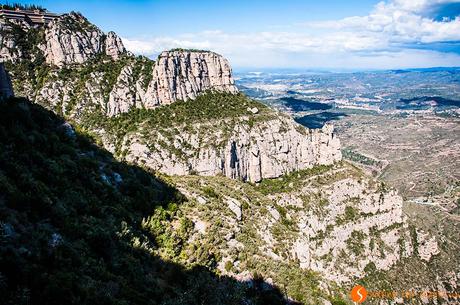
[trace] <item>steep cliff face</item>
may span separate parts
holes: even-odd
[[[43,56],[47,64],[61,67],[72,64],[81,64],[98,55],[105,54],[116,60],[126,51],[121,40],[114,32],[110,32],[106,35],[99,28],[92,24],[81,14],[72,12],[61,16],[44,27],[34,28],[27,23],[19,20],[6,19],[0,19],[0,58],[4,61],[11,61],[13,62],[27,60],[35,61]]]
[[[81,14],[75,13],[69,13],[61,16],[49,24],[45,31],[45,43],[43,50],[47,63],[59,66],[71,64],[81,64],[100,53],[104,53],[115,59],[125,52],[125,50],[120,38],[114,32],[109,32],[107,36],[99,29],[87,21]]]
[[[132,66],[122,70],[112,91],[107,109],[107,115],[112,116],[128,111],[133,107],[140,107],[151,109],[161,105],[169,104],[178,100],[185,100],[194,99],[200,94],[208,90],[230,93],[237,93],[238,91],[234,83],[230,66],[227,60],[221,56],[213,52],[203,51],[166,51],[161,53],[153,68],[151,79],[146,89],[139,83],[143,81],[134,77]],[[126,84],[131,84],[130,88],[127,88]],[[127,98],[119,98],[123,96]]]
[[[122,148],[128,161],[143,164],[151,168],[170,175],[185,175],[193,173],[206,176],[224,175],[230,178],[253,182],[258,182],[265,178],[276,178],[293,171],[308,168],[317,165],[329,165],[341,160],[340,143],[339,139],[334,135],[332,126],[327,125],[321,130],[308,130],[298,125],[289,118],[279,116],[257,122],[251,127],[243,119],[225,132],[216,129],[216,125],[232,124],[228,121],[218,122],[205,122],[197,124],[192,129],[180,127],[158,130],[157,136],[145,138],[136,133],[126,136]],[[177,135],[172,138],[167,137],[175,128]]]
[[[177,176],[172,178],[178,187],[192,201],[180,208],[195,225],[189,244],[206,246],[216,239],[220,242],[211,250],[219,256],[218,269],[224,274],[231,275],[241,280],[251,279],[253,272],[261,272],[275,284],[284,288],[288,294],[296,290],[298,285],[307,290],[310,281],[301,277],[298,272],[314,272],[322,278],[314,287],[332,287],[329,283],[337,283],[349,291],[359,279],[366,278],[364,284],[367,289],[373,280],[379,290],[385,284],[386,289],[398,291],[405,286],[384,281],[386,272],[397,272],[409,259],[424,267],[436,265],[441,256],[445,259],[449,255],[444,252],[437,238],[411,223],[404,214],[402,198],[394,191],[364,175],[360,170],[343,161],[330,166],[322,166],[300,171],[272,180],[263,180],[258,186],[222,177]],[[407,273],[412,289],[436,290],[441,280],[424,275],[419,278],[413,279],[414,269]],[[308,304],[323,304],[307,300],[312,296],[305,291],[293,297]],[[455,291],[457,285],[449,285],[448,291]],[[392,300],[378,304],[396,304]],[[414,304],[422,304],[421,300],[414,300]],[[452,301],[441,304],[456,304]]]
[[[185,50],[163,52],[156,62],[144,57],[135,57],[126,51],[120,38],[113,32],[105,34],[79,14],[72,13],[63,15],[44,28],[31,29],[21,24],[13,24],[8,21],[0,35],[5,46],[2,50],[2,59],[9,64],[18,61],[27,62],[30,71],[11,66],[16,88],[21,95],[37,101],[43,101],[44,106],[58,107],[61,112],[79,121],[84,106],[98,106],[108,117],[127,112],[133,108],[143,108],[150,109],[180,100],[191,100],[208,90],[233,94],[238,92],[233,80],[230,66],[227,60],[214,52],[204,51],[189,51]],[[35,70],[40,70],[40,81],[36,81]],[[90,112],[94,111],[94,107],[90,107]],[[47,106],[46,101],[53,101]],[[77,96],[80,101],[74,101]]]
[[[330,304],[336,294],[332,282],[347,285],[360,278],[374,276],[380,282],[380,272],[389,272],[406,259],[414,260],[432,274],[431,264],[444,253],[443,237],[434,237],[422,229],[410,225],[403,213],[402,198],[392,191],[366,177],[351,165],[341,162],[340,142],[329,124],[318,130],[306,129],[287,117],[236,92],[228,62],[222,57],[212,52],[182,51],[162,52],[157,62],[127,54],[120,39],[113,33],[104,34],[80,15],[70,14],[63,16],[43,29],[31,29],[19,24],[10,24],[1,32],[2,58],[7,64],[19,93],[79,124],[119,158],[167,174],[189,200],[177,208],[177,214],[165,214],[164,209],[142,220],[141,227],[147,232],[161,233],[161,237],[152,243],[142,237],[130,235],[129,228],[122,232],[136,248],[188,266],[205,266],[244,281],[252,281],[253,274],[261,274],[293,298],[309,304]],[[106,174],[104,164],[94,164],[91,152],[74,156],[85,158],[84,163],[98,173],[84,180],[93,183],[96,178],[110,188],[110,194],[118,194],[116,188],[128,192],[142,195],[150,189],[138,190],[124,186],[119,173]],[[0,83],[6,95],[12,90],[4,69],[0,64]],[[441,282],[438,278],[423,277],[422,288],[431,287]],[[315,294],[319,286],[330,292],[327,301]],[[59,160],[72,169],[74,165],[59,156]],[[26,138],[33,145],[38,141],[35,136]],[[49,204],[49,195],[44,193],[43,203]],[[62,213],[60,205],[52,205],[58,209],[56,216]],[[23,61],[24,65],[15,65],[14,61]],[[72,197],[69,203],[80,202]],[[150,206],[150,199],[141,202]],[[132,176],[134,185],[139,182]],[[404,273],[411,276],[413,270]]]
[[[30,29],[22,26],[11,30],[13,40],[24,46],[21,50],[31,56],[21,59],[30,63],[34,69],[25,73],[12,65],[18,92],[78,122],[88,122],[97,113],[101,122],[134,109],[152,109],[181,100],[191,104],[189,111],[218,114],[212,119],[205,115],[197,120],[190,115],[185,119],[194,121],[193,125],[177,123],[174,111],[170,122],[160,126],[154,126],[147,137],[145,132],[140,133],[146,126],[127,127],[138,131],[126,134],[114,140],[106,126],[97,126],[98,122],[87,123],[87,129],[98,131],[109,149],[115,147],[130,161],[145,164],[151,168],[172,175],[182,175],[195,172],[201,175],[223,174],[231,178],[257,182],[264,178],[274,178],[290,172],[320,164],[330,164],[341,159],[340,144],[331,127],[327,126],[321,130],[309,130],[278,114],[244,98],[231,96],[238,93],[228,61],[214,52],[190,50],[174,50],[161,53],[156,62],[127,54],[120,39],[112,31],[106,35],[78,13],[63,14],[44,28]],[[218,116],[224,111],[218,107],[234,107],[232,115],[224,118]],[[207,92],[221,93],[210,98],[196,99]],[[24,37],[34,38],[24,44]],[[168,136],[173,133],[177,135],[173,139]],[[39,62],[42,57],[46,63]]]
[[[117,36],[115,32],[111,31],[107,34],[107,36],[105,42],[105,54],[116,60],[120,57],[120,55],[125,53],[126,51],[122,42],[121,38]]]
[[[13,62],[22,57],[22,49],[17,46],[17,42],[14,36],[11,31],[11,24],[4,20],[0,18],[0,61],[9,61]]]
[[[211,52],[183,51],[172,51],[161,53],[158,59],[153,72],[153,79],[148,88],[146,93],[148,96],[145,103],[148,108],[160,104],[168,104],[176,100],[185,100],[195,98],[199,93],[210,89],[223,92],[236,93],[238,92],[234,83],[230,66],[227,60],[218,54]]]
[[[11,81],[9,76],[4,67],[3,63],[0,63],[0,99],[8,98],[12,96],[13,96],[13,90]]]

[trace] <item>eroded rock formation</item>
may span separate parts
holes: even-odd
[[[264,178],[275,178],[294,171],[311,167],[315,165],[328,165],[341,160],[340,143],[339,139],[335,136],[331,125],[325,125],[322,130],[308,130],[298,125],[289,118],[282,116],[278,116],[262,121],[251,127],[243,123],[235,125],[229,133],[214,132],[210,122],[204,122],[196,126],[193,131],[182,129],[171,141],[162,135],[170,131],[159,131],[156,139],[140,137],[137,133],[128,135],[123,141],[125,143],[121,150],[126,152],[127,160],[145,165],[170,175],[184,175],[194,173],[207,176],[222,174],[228,177],[246,181],[257,182]]]
[[[58,66],[62,66],[70,64],[81,64],[100,53],[104,53],[116,59],[126,51],[120,39],[114,32],[109,32],[107,36],[98,28],[89,22],[81,15],[77,13],[69,13],[61,16],[49,24],[45,31],[45,43],[42,47],[45,57],[47,63]]]
[[[234,83],[230,66],[227,60],[221,56],[213,52],[179,51],[161,52],[153,72],[154,77],[147,90],[148,97],[145,104],[147,107],[162,104],[168,104],[176,100],[182,100],[193,99],[200,93],[206,90],[211,89],[224,92],[234,93],[238,92]]]
[[[126,112],[133,107],[153,108],[161,105],[169,104],[177,100],[187,100],[196,98],[198,95],[208,90],[231,93],[237,93],[238,91],[234,83],[230,66],[227,60],[218,54],[206,51],[166,51],[161,53],[152,70],[152,79],[148,84],[145,90],[141,84],[143,80],[134,78],[132,67],[123,69],[111,93],[109,102],[107,108],[107,115],[113,116],[123,112]],[[126,84],[130,84],[128,89]]]

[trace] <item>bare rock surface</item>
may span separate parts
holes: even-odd
[[[194,130],[183,129],[172,139],[158,135],[158,141],[147,138],[136,133],[127,135],[123,142],[121,150],[126,152],[126,159],[131,162],[143,164],[151,168],[170,175],[185,175],[195,172],[200,175],[211,176],[222,174],[230,178],[253,182],[258,182],[265,178],[276,178],[293,171],[309,168],[315,165],[329,165],[341,159],[340,142],[333,132],[333,127],[328,125],[322,130],[308,130],[297,124],[290,118],[279,116],[269,120],[260,122],[251,128],[244,124],[236,124],[230,134],[212,130],[212,123],[203,123]]]
[[[150,108],[160,104],[168,104],[176,100],[185,100],[195,98],[198,94],[208,90],[214,90],[223,92],[236,93],[238,92],[233,80],[230,66],[227,60],[221,56],[213,52],[181,51],[167,51],[160,54],[153,71],[153,79],[146,92],[145,107]]]
[[[46,62],[58,66],[62,66],[72,64],[81,64],[101,53],[104,53],[116,60],[125,50],[120,38],[114,32],[110,32],[107,36],[98,28],[86,20],[81,14],[75,13],[70,13],[61,16],[49,24],[45,31],[45,44],[42,48],[45,56]]]

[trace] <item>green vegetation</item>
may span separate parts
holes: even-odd
[[[414,225],[410,225],[409,228],[410,232],[411,242],[413,246],[415,256],[416,255],[418,255],[418,251],[419,245],[418,240],[418,236],[416,227]]]
[[[344,292],[338,287],[331,288],[331,292],[327,293],[317,286],[322,279],[320,274],[300,268],[298,262],[293,259],[290,249],[299,236],[298,221],[294,205],[283,206],[276,203],[278,199],[271,199],[260,191],[258,186],[221,176],[213,177],[181,176],[174,176],[169,178],[181,189],[185,189],[187,193],[193,192],[199,189],[203,192],[198,195],[208,199],[205,204],[189,203],[179,206],[183,213],[208,224],[205,235],[193,235],[191,239],[196,238],[195,251],[201,252],[205,249],[210,249],[217,261],[224,262],[222,267],[225,271],[237,274],[248,272],[254,275],[255,279],[272,279],[280,290],[294,300],[304,304],[321,304],[321,299],[336,300],[344,300],[339,296]],[[238,227],[231,221],[226,220],[234,215],[226,213],[228,208],[225,199],[229,197],[239,201],[243,204],[248,200],[244,219],[238,223]],[[269,257],[264,250],[267,246],[262,237],[264,234],[271,235],[273,243],[268,247],[272,252],[280,257],[280,261]],[[278,212],[280,217],[276,220],[270,216],[269,206]],[[267,219],[274,221],[273,225],[265,229]],[[236,248],[228,246],[236,241],[240,244]],[[202,190],[212,190],[205,193]]]
[[[11,10],[19,9],[24,10],[38,10],[42,12],[46,11],[46,9],[39,5],[30,4],[26,4],[16,3],[11,4],[5,3],[7,4],[0,4],[0,8],[2,9]]]
[[[38,82],[42,81],[42,75],[48,68],[45,63],[45,59],[43,53],[38,47],[44,40],[44,28],[32,28],[25,30],[18,24],[6,21],[7,26],[2,27],[0,31],[0,36],[13,40],[16,43],[14,49],[9,51],[21,54],[21,61],[13,63],[10,61],[6,61],[5,64],[6,69],[12,74],[12,78],[21,81],[16,84],[15,92],[23,92],[27,90],[26,80],[30,81],[32,88],[35,88]]]
[[[360,216],[359,210],[355,208],[352,206],[346,206],[345,208],[345,212],[344,214],[337,217],[336,222],[337,225],[342,225],[346,223],[356,221]]]
[[[149,84],[153,78],[153,72],[155,61],[149,59],[149,58],[142,56],[138,56],[135,61],[135,63],[133,69],[133,79],[138,80],[142,80],[143,82],[143,89],[145,90],[147,89]]]
[[[355,151],[350,148],[344,148],[346,149],[342,149],[342,154],[345,159],[366,165],[373,166],[379,166],[381,162],[371,158],[370,158],[359,153]]]
[[[333,166],[320,165],[309,169],[301,170],[293,172],[284,176],[280,178],[272,179],[264,179],[256,186],[257,190],[266,195],[290,191],[295,189],[306,179],[313,176],[322,174],[330,170]]]
[[[208,91],[192,101],[177,101],[169,105],[160,106],[154,109],[146,109],[134,108],[127,112],[114,117],[107,117],[101,110],[87,111],[81,118],[81,125],[87,130],[102,129],[111,136],[116,148],[117,156],[121,156],[121,140],[128,134],[140,133],[143,139],[147,140],[147,145],[154,151],[158,146],[174,155],[180,159],[188,158],[184,150],[192,148],[189,143],[183,141],[179,149],[174,143],[182,130],[199,135],[201,140],[209,145],[218,146],[223,144],[234,131],[234,127],[237,123],[248,127],[256,122],[269,120],[273,118],[274,113],[262,104],[252,100],[241,94],[236,95],[227,93]],[[260,110],[257,115],[247,112],[249,107],[256,107]],[[216,132],[222,132],[218,138]]]
[[[155,128],[162,127],[170,127],[176,125],[192,125],[193,123],[204,122],[229,118],[235,118],[248,114],[247,107],[256,107],[260,110],[267,109],[267,107],[260,103],[247,98],[244,94],[233,94],[208,91],[207,93],[200,95],[193,101],[177,101],[172,104],[163,106],[153,109],[133,109],[127,113],[124,113],[107,121],[108,128],[114,131],[119,136],[129,131],[137,131],[140,124],[146,128],[151,127]]]
[[[91,23],[79,12],[72,11],[70,14],[66,14],[61,16],[61,20],[60,25],[65,28],[65,29],[76,33],[76,32],[95,31],[100,31],[95,25]],[[78,16],[78,19],[73,18],[73,16],[71,15]]]
[[[355,256],[359,256],[361,255],[364,248],[364,246],[363,242],[365,238],[366,237],[364,233],[359,231],[352,231],[351,235],[347,241],[347,247],[353,252]]]
[[[197,49],[189,48],[191,49],[183,48],[174,48],[169,51],[171,52],[176,52],[174,51],[181,52],[205,52],[209,53],[212,51],[208,50]]]
[[[284,304],[281,292],[275,288],[266,291],[257,286],[250,286],[216,274],[213,265],[202,264],[197,259],[195,264],[184,267],[176,263],[187,249],[184,245],[193,224],[183,216],[179,207],[185,200],[177,190],[144,169],[117,162],[111,155],[95,146],[89,139],[62,126],[63,120],[36,104],[20,99],[11,99],[0,104],[0,293],[3,304],[153,304],[239,304],[245,299],[254,304]]]
[[[203,189],[204,196],[205,195],[211,198],[218,198],[218,194],[216,193],[212,187],[211,187],[208,186]]]
[[[226,261],[225,265],[225,269],[228,273],[229,272],[231,271],[233,267],[233,263],[230,261]]]
[[[347,305],[348,303],[339,297],[332,299],[331,302],[332,305]]]

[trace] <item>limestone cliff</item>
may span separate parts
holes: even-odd
[[[85,106],[98,105],[108,116],[114,116],[128,111],[132,108],[152,108],[179,100],[195,99],[198,95],[208,90],[231,93],[237,93],[230,66],[227,60],[214,52],[191,50],[177,50],[162,52],[156,62],[146,58],[136,57],[126,51],[120,38],[113,31],[105,34],[96,26],[92,24],[81,14],[72,12],[60,16],[45,26],[32,29],[26,22],[0,19],[0,59],[9,63],[20,61],[26,63],[30,71],[12,69],[17,91],[22,95],[34,100],[44,101],[51,100],[53,107],[59,104],[59,111],[78,119],[81,113],[82,106],[73,99],[77,96],[84,102]],[[40,83],[30,78],[37,70],[44,70],[40,75]],[[102,92],[95,100],[89,92]],[[90,106],[90,112],[95,110]],[[59,86],[54,85],[59,82]]]
[[[176,124],[174,118],[165,126],[154,126],[148,137],[140,132],[145,126],[136,127],[137,132],[125,134],[122,138],[114,139],[112,131],[93,123],[88,127],[100,134],[108,148],[115,147],[122,152],[128,161],[146,164],[151,168],[172,175],[182,175],[195,172],[201,175],[223,174],[232,178],[255,182],[265,178],[275,178],[287,173],[321,164],[331,164],[341,159],[339,140],[334,136],[332,126],[327,126],[320,130],[307,130],[292,120],[265,108],[260,103],[250,102],[245,98],[230,96],[238,93],[228,61],[214,52],[191,50],[175,50],[162,52],[155,63],[147,58],[135,57],[126,52],[120,39],[112,32],[105,34],[79,13],[63,14],[43,28],[33,29],[21,24],[9,25],[11,31],[1,34],[14,44],[20,42],[22,53],[29,55],[20,59],[34,69],[25,73],[11,64],[16,88],[19,93],[78,122],[85,121],[95,114],[101,115],[99,122],[134,109],[152,109],[181,100],[192,104],[190,110],[221,113],[220,107],[232,107],[239,110],[224,118],[218,116],[212,119],[206,116],[190,125]],[[219,104],[219,95],[198,106],[194,106],[198,97],[207,92],[230,94],[222,99],[243,104]],[[29,78],[38,71],[40,75],[39,81]],[[32,38],[29,44],[22,43],[24,37]],[[173,132],[178,135],[174,138],[168,137]]]
[[[295,270],[313,271],[323,279],[315,287],[328,287],[328,281],[350,289],[358,279],[366,278],[365,283],[367,289],[375,280],[380,288],[385,279],[381,276],[387,272],[398,272],[404,264],[427,266],[434,264],[441,256],[446,257],[439,240],[422,229],[413,225],[404,214],[402,198],[394,191],[364,175],[360,170],[344,162],[329,166],[323,166],[296,172],[278,179],[261,181],[257,186],[221,177],[176,176],[172,178],[181,191],[193,200],[181,209],[194,224],[194,231],[189,243],[193,245],[207,244],[217,238],[220,244],[213,250],[220,259],[218,267],[222,273],[232,275],[241,280],[251,279],[253,270],[263,270],[265,278],[271,278],[274,284],[289,288],[296,281]],[[412,269],[406,272],[413,289],[438,290],[440,279],[431,280],[429,275],[414,279]],[[397,290],[402,288],[389,282],[387,287]],[[300,281],[302,287],[308,287],[309,280]],[[454,300],[441,304],[456,304]],[[304,302],[308,304],[323,304],[319,302]],[[417,299],[413,304],[422,304]],[[309,299],[305,294],[299,297]]]
[[[134,78],[133,66],[126,66],[121,72],[111,93],[107,109],[107,115],[112,116],[128,111],[133,107],[142,107],[150,109],[162,105],[169,104],[177,100],[184,100],[195,99],[199,94],[209,90],[231,93],[237,93],[238,91],[234,83],[230,66],[227,60],[221,56],[213,52],[203,51],[166,51],[161,53],[153,68],[151,79],[145,91],[140,84],[143,80]],[[131,84],[130,88],[125,84]]]
[[[20,24],[15,25],[9,24],[10,30],[1,34],[11,41],[10,45],[19,44],[24,55],[19,59],[28,63],[29,71],[18,69],[7,60],[12,70],[17,92],[77,122],[93,121],[86,127],[100,135],[108,149],[117,148],[128,161],[145,164],[151,168],[172,175],[195,173],[206,175],[222,174],[231,178],[257,182],[264,178],[275,178],[287,173],[321,164],[331,164],[341,159],[340,144],[331,127],[327,126],[321,130],[308,130],[271,110],[261,110],[265,106],[254,102],[251,107],[247,99],[235,96],[238,92],[233,80],[231,67],[225,58],[215,52],[180,49],[162,52],[155,62],[146,58],[136,57],[126,52],[119,37],[114,32],[104,33],[79,13],[70,13],[61,16],[42,28],[32,29]],[[239,109],[226,118],[217,116],[213,119],[205,116],[191,124],[176,124],[174,116],[169,123],[153,126],[147,137],[144,126],[126,126],[137,131],[119,136],[117,132],[99,124],[135,109],[153,109],[170,104],[179,100],[192,104],[190,111],[200,109],[205,113],[223,113],[219,107]],[[212,92],[229,95],[222,98],[233,104],[218,104],[222,97],[216,96],[197,106],[196,99],[208,92]],[[23,43],[24,37],[30,37],[30,44]],[[31,75],[40,75],[39,79],[31,79]],[[172,133],[178,134],[173,139],[168,136]],[[95,122],[91,117],[99,116]],[[192,114],[187,120],[194,120]],[[235,100],[243,104],[234,104]]]
[[[0,99],[7,98],[13,96],[13,90],[11,81],[9,76],[3,64],[4,63],[0,63]]]
[[[13,62],[20,58],[22,58],[23,54],[22,50],[17,44],[17,40],[14,36],[11,30],[13,23],[8,22],[0,18],[0,61],[9,61]],[[16,25],[20,27],[20,23]]]
[[[81,64],[101,54],[105,54],[116,60],[126,51],[121,40],[114,32],[110,32],[106,35],[99,28],[92,24],[81,14],[72,12],[60,16],[46,26],[36,28],[32,27],[25,21],[10,19],[5,20],[0,18],[0,59],[4,61],[9,61],[13,62],[26,60],[35,61],[40,61],[43,57],[47,64],[62,67],[66,65],[77,64]]]
[[[196,97],[199,93],[211,89],[224,92],[236,93],[238,91],[234,83],[230,66],[227,60],[221,56],[213,52],[181,51],[162,52],[158,58],[153,72],[154,77],[148,88],[146,94],[150,96],[146,100],[146,106],[154,106],[160,104],[168,104],[176,100],[185,100]]]
[[[45,31],[45,45],[42,47],[47,63],[59,66],[71,64],[80,64],[101,53],[104,53],[115,59],[126,51],[120,39],[115,33],[111,32],[106,36],[102,31],[92,24],[87,21],[81,14],[75,13],[69,13],[61,16],[49,24]]]
[[[224,175],[230,178],[253,182],[258,182],[265,178],[276,178],[293,171],[309,168],[318,165],[329,165],[341,160],[340,141],[334,134],[332,125],[325,125],[322,130],[308,130],[298,125],[290,118],[275,115],[258,122],[251,126],[247,124],[248,116],[227,130],[223,125],[232,125],[228,120],[197,123],[193,127],[179,126],[173,126],[169,129],[158,128],[153,135],[143,136],[139,132],[131,133],[123,138],[121,150],[128,161],[142,164],[151,168],[170,175],[185,175],[193,173],[206,176]],[[176,133],[173,138],[167,136],[172,133]]]
[[[414,260],[431,272],[429,265],[440,255],[445,255],[440,239],[409,223],[403,213],[402,198],[392,191],[366,177],[351,165],[341,162],[340,142],[330,124],[320,129],[307,129],[295,123],[292,119],[237,93],[229,63],[221,56],[212,52],[175,50],[161,53],[156,62],[146,58],[132,56],[126,52],[120,39],[113,33],[104,34],[79,14],[72,13],[63,16],[41,29],[31,29],[21,24],[0,24],[1,58],[12,73],[15,91],[56,112],[88,131],[120,159],[171,175],[171,179],[190,200],[179,207],[181,218],[160,222],[170,236],[174,236],[179,223],[189,224],[190,235],[180,243],[188,247],[178,257],[186,259],[190,265],[217,266],[221,273],[243,280],[251,280],[253,274],[259,273],[280,287],[287,287],[288,295],[308,297],[325,282],[350,283],[367,276],[379,277],[382,272],[389,272],[402,261]],[[12,92],[4,67],[0,64],[0,84],[5,96]],[[138,239],[132,242],[139,248],[160,254],[162,250]],[[312,290],[292,294],[289,286],[303,287],[312,282]],[[316,272],[322,281],[317,285],[309,271]],[[148,232],[150,222],[146,218],[141,225]],[[303,300],[310,304],[331,304],[326,300],[320,302]],[[207,257],[206,264],[200,261],[202,254]],[[102,176],[104,183],[110,183],[106,176]],[[23,61],[25,65],[15,65],[16,61]],[[239,180],[258,183],[243,183]]]

